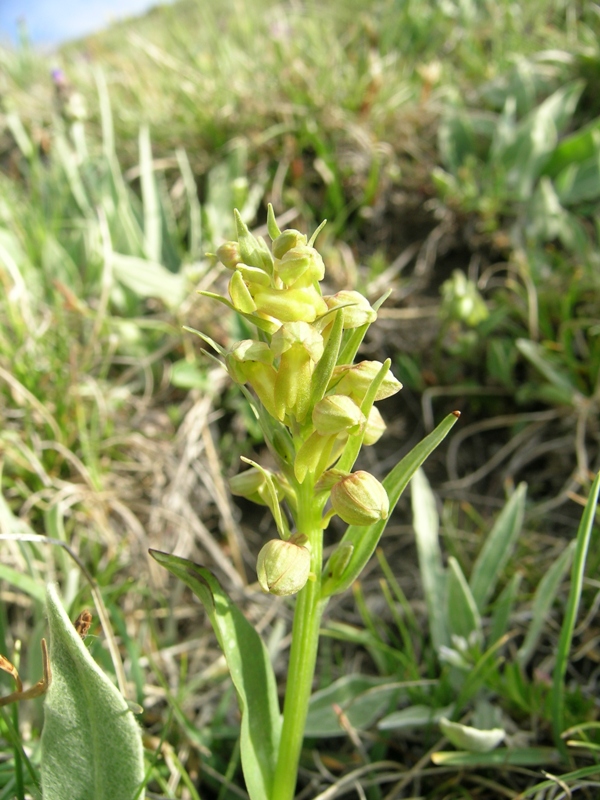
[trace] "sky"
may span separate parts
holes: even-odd
[[[136,15],[157,4],[158,0],[0,0],[0,42],[16,44],[18,40],[18,28],[17,21],[20,17],[25,20],[30,41],[36,46],[48,48],[99,30],[116,19]]]

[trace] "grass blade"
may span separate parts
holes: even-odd
[[[600,473],[598,473],[592,486],[579,526],[575,547],[568,601],[559,641],[553,679],[552,700],[552,712],[553,730],[555,743],[565,757],[567,752],[566,746],[561,737],[564,727],[564,682],[582,590],[585,565],[600,489]]]

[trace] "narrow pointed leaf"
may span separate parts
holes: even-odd
[[[536,649],[539,638],[546,623],[550,611],[558,593],[563,578],[571,562],[576,541],[572,541],[565,548],[559,557],[550,567],[541,580],[535,593],[532,605],[532,618],[523,643],[519,649],[516,657],[519,664],[523,667],[527,664]]]
[[[482,621],[471,591],[458,562],[454,557],[450,557],[448,561],[447,592],[447,609],[449,630],[452,635],[460,636],[467,640],[475,632],[481,642]]]
[[[44,800],[65,800],[70,797],[79,800],[131,800],[142,797],[140,790],[144,777],[143,749],[140,729],[125,699],[93,660],[66,613],[53,585],[48,585],[47,605],[50,634],[50,655],[52,681],[45,699],[41,770]]]
[[[275,678],[266,648],[260,636],[221,587],[210,571],[188,560],[151,549],[152,557],[187,585],[199,599],[208,615],[226,660],[237,693],[241,715],[241,756],[244,775],[251,800],[262,800],[270,796],[281,729],[281,719]]]
[[[553,729],[555,740],[564,755],[566,755],[566,747],[562,739],[562,735],[564,727],[564,681],[568,665],[572,642],[583,585],[585,567],[588,549],[596,513],[596,508],[600,491],[600,473],[598,473],[591,488],[589,496],[578,529],[570,585],[569,595],[557,651],[557,655],[553,678],[552,701],[552,707]]]
[[[439,519],[434,496],[423,470],[418,469],[412,479],[411,486],[413,525],[415,533],[420,574],[424,592],[432,641],[437,653],[442,645],[449,645],[449,635],[447,630],[445,601],[446,597],[446,578],[438,535],[439,531]]]
[[[322,596],[326,597],[346,590],[356,579],[372,555],[385,528],[387,520],[382,520],[371,526],[349,526],[342,539],[343,544],[353,545],[352,555],[346,568],[341,576],[334,578],[329,571],[329,563],[325,566]],[[389,518],[399,498],[416,471],[430,454],[442,441],[457,421],[458,413],[447,416],[437,427],[408,453],[391,471],[382,483],[388,494],[390,510]]]
[[[526,483],[521,483],[505,506],[487,537],[483,547],[474,565],[470,580],[470,587],[479,611],[483,613],[485,605],[491,597],[502,574],[505,566],[513,551],[522,528],[527,487]]]

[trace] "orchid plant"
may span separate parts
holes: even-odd
[[[385,424],[375,403],[398,392],[403,387],[390,371],[390,361],[355,361],[356,354],[385,297],[372,305],[356,290],[323,295],[324,261],[314,245],[322,224],[309,239],[296,229],[280,230],[270,206],[267,225],[272,247],[252,234],[236,211],[237,240],[219,246],[216,256],[230,272],[229,297],[203,292],[240,315],[257,329],[254,338],[236,342],[227,351],[203,333],[194,331],[217,352],[221,363],[252,405],[278,469],[272,470],[246,459],[251,467],[231,480],[231,491],[270,508],[279,535],[264,545],[257,558],[257,575],[262,591],[279,596],[296,596],[283,714],[280,710],[276,681],[265,646],[259,636],[208,570],[173,555],[151,551],[152,556],[191,587],[204,605],[224,653],[236,689],[241,713],[241,758],[250,800],[289,800],[293,799],[315,669],[322,616],[330,597],[346,590],[358,577],[373,554],[395,504],[417,469],[451,429],[460,414],[450,414],[397,464],[382,482],[365,470],[353,470],[361,447],[373,445],[385,432]],[[336,514],[348,527],[324,561],[324,534]]]

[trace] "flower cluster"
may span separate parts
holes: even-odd
[[[357,291],[345,291],[323,296],[320,283],[326,274],[323,259],[313,245],[320,227],[310,240],[297,230],[279,231],[271,207],[267,224],[273,247],[269,248],[264,240],[253,236],[236,212],[238,240],[224,243],[217,251],[217,257],[231,273],[228,299],[215,296],[256,326],[258,337],[237,342],[224,354],[225,365],[234,382],[252,391],[264,410],[259,413],[265,436],[281,467],[275,475],[257,466],[233,479],[232,491],[269,506],[277,519],[282,541],[269,542],[259,556],[259,580],[264,590],[277,594],[290,594],[299,590],[309,577],[307,554],[311,547],[301,531],[291,536],[277,505],[285,497],[294,517],[297,489],[308,481],[317,493],[328,493],[332,509],[326,519],[334,513],[350,525],[368,525],[386,518],[390,507],[384,487],[369,472],[350,472],[361,445],[375,444],[386,427],[374,402],[394,394],[402,387],[385,364],[374,361],[351,363],[368,327],[377,317],[375,308]],[[290,579],[290,566],[297,559],[299,580]]]

